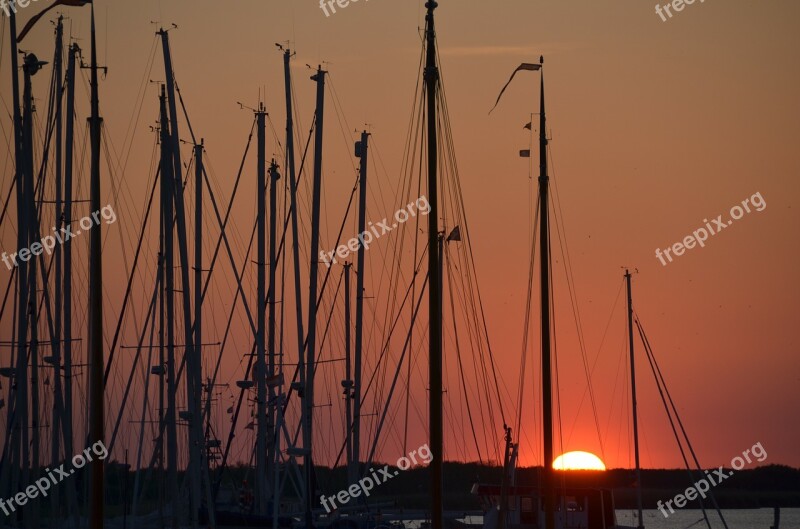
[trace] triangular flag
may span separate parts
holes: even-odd
[[[447,241],[461,241],[460,228],[459,226],[456,226],[447,237]]]
[[[532,122],[528,122],[523,128],[529,130],[531,130],[532,126]]]
[[[60,5],[66,6],[80,7],[92,2],[90,0],[56,0],[54,3],[36,15],[31,18],[19,34],[17,38],[19,44],[27,34],[38,21],[43,16],[52,9]]]
[[[489,112],[493,111],[507,87],[511,82],[518,71],[522,70],[535,71],[539,70],[541,68],[541,64],[527,63],[523,63],[515,69],[508,81],[504,86],[498,96],[495,104]]]

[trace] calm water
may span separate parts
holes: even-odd
[[[697,509],[686,509],[678,510],[665,519],[660,510],[648,510],[643,511],[645,529],[707,529],[701,510]],[[739,509],[735,510],[723,510],[728,529],[771,529],[773,521],[773,509]],[[781,509],[781,516],[779,529],[800,529],[800,508],[787,509]],[[616,510],[617,523],[636,528],[636,512],[629,510]],[[707,511],[712,529],[725,529],[715,511]],[[459,520],[472,524],[482,524],[482,516],[467,516]],[[407,528],[416,529],[420,528],[420,520],[413,521],[407,520],[405,524]]]
[[[699,529],[707,527],[700,510],[684,509],[678,510],[667,518],[658,510],[646,510],[643,513],[645,529],[682,529],[691,527]],[[773,521],[773,509],[748,509],[744,510],[722,510],[729,529],[770,529]],[[780,529],[800,529],[800,509],[781,509]],[[617,522],[624,525],[635,526],[636,513],[629,510],[617,510]],[[715,511],[707,511],[713,529],[725,529]]]

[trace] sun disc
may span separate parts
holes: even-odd
[[[553,463],[554,470],[596,470],[605,471],[606,467],[602,460],[597,456],[591,453],[583,451],[571,451],[558,456]]]

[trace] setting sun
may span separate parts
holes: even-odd
[[[556,458],[552,465],[555,470],[606,470],[606,466],[600,458],[591,453],[583,451],[571,451],[563,454]]]

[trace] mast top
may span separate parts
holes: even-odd
[[[324,80],[324,75],[328,73],[327,71],[322,69],[321,65],[317,65],[316,73],[312,75],[310,79],[316,81],[318,80],[320,76],[322,76]]]
[[[36,74],[44,65],[49,63],[46,61],[40,61],[35,54],[31,53],[27,53],[24,58],[23,70],[32,76]]]
[[[426,20],[426,64],[424,70],[423,76],[426,82],[429,80],[436,84],[439,79],[439,74],[438,67],[436,63],[436,53],[435,49],[436,43],[436,38],[434,26],[434,10],[439,4],[434,0],[428,0],[425,5],[427,9]]]
[[[171,27],[165,29],[162,25],[159,29],[156,33],[156,34],[161,35],[166,35],[170,30],[174,29],[178,29],[178,25],[174,23],[171,23]]]

